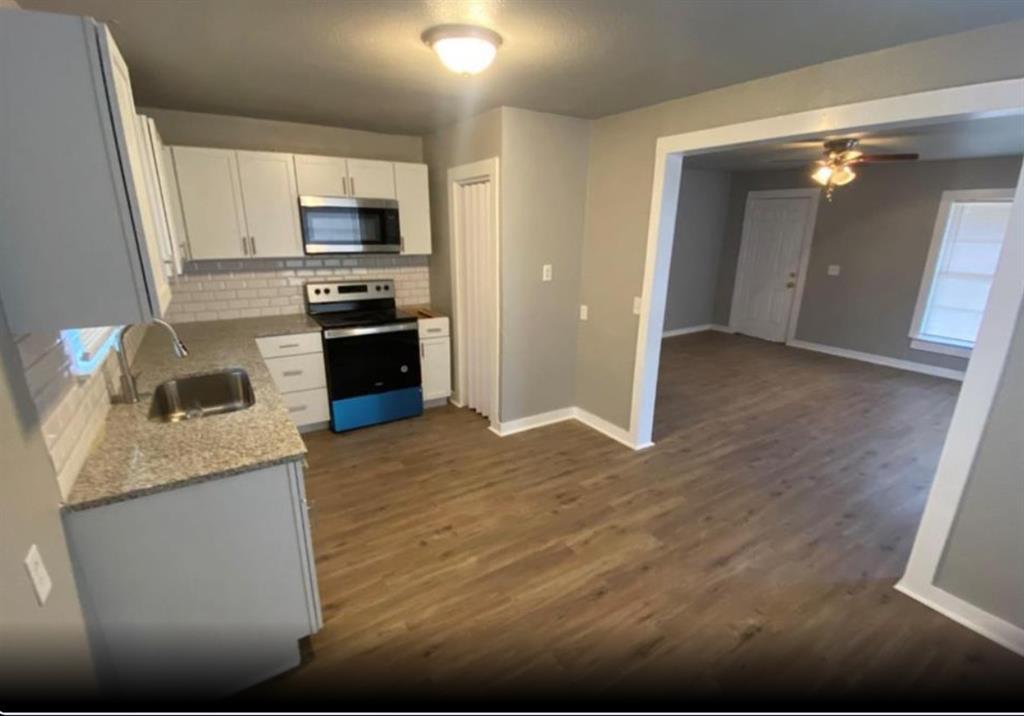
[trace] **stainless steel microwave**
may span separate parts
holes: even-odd
[[[316,196],[299,196],[300,221],[305,254],[392,253],[398,253],[401,249],[398,202],[390,199],[366,199]]]

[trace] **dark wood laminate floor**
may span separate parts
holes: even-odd
[[[707,333],[666,340],[661,365],[654,448],[636,453],[573,421],[499,439],[471,412],[448,407],[430,411],[422,418],[341,435],[309,435],[308,494],[315,503],[314,539],[325,626],[311,641],[313,656],[302,667],[255,691],[262,698],[385,706],[406,698],[421,708],[462,696],[496,708],[509,697],[567,698],[567,704],[610,705],[609,697],[693,708],[696,704],[768,707],[782,703],[887,703],[978,706],[1021,695],[1024,660],[893,590],[907,559],[959,387],[957,383],[721,334]]]

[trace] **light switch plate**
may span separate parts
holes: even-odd
[[[633,314],[639,316],[641,313],[642,304],[641,301],[641,297],[637,296],[633,298]]]
[[[579,316],[581,321],[584,321],[588,320],[588,306],[584,304],[580,304]]]
[[[52,582],[36,544],[32,544],[24,561],[27,570],[31,579],[40,605],[44,605],[52,589]]]
[[[827,271],[827,275],[832,276],[838,276],[840,273],[840,265],[833,264],[828,266]]]
[[[545,264],[542,268],[542,281],[548,282],[552,280],[552,264]]]

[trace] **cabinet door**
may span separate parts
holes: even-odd
[[[349,196],[347,176],[346,160],[342,158],[307,155],[294,155],[297,188],[300,195],[345,197]]]
[[[303,256],[299,222],[298,203],[293,155],[281,153],[246,151],[237,151],[239,177],[251,255],[261,257]]]
[[[423,339],[420,343],[421,351],[421,367],[423,400],[432,400],[449,397],[451,390],[450,367],[450,347],[448,338]]]
[[[396,199],[393,163],[380,161],[356,159],[347,159],[347,166],[350,195],[358,198],[391,199]]]
[[[161,151],[159,166],[160,174],[166,192],[165,198],[172,238],[175,242],[176,252],[179,262],[184,262],[190,258],[186,230],[181,205],[177,176],[174,163],[172,148],[164,145]],[[181,266],[179,266],[179,273],[181,273]]]
[[[179,186],[183,213],[193,259],[241,258],[247,256],[246,229],[241,198],[235,152],[230,150],[184,147],[174,147],[173,151]]]
[[[402,254],[430,254],[432,249],[427,166],[422,164],[394,163],[394,170],[396,196],[399,206],[399,220],[402,238]]]
[[[150,165],[152,196],[162,259],[166,275],[170,277],[181,274],[181,258],[179,244],[172,218],[172,210],[169,199],[172,188],[169,184],[169,178],[165,167],[164,146],[153,120],[140,115],[140,133],[146,141],[147,159]]]
[[[140,132],[140,123],[135,111],[135,105],[127,66],[108,31],[104,28],[100,34],[101,45],[108,56],[113,90],[113,114],[121,129],[124,143],[123,169],[129,188],[137,203],[138,217],[135,229],[142,235],[138,237],[145,278],[148,285],[155,316],[162,316],[171,300],[170,286],[164,271],[149,179],[152,174],[152,164],[146,160],[145,146],[149,142],[144,142]]]

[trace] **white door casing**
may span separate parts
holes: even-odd
[[[730,328],[739,333],[775,342],[785,342],[795,330],[799,303],[796,299],[802,289],[803,279],[821,190],[813,189],[772,191],[753,191],[748,194],[730,316]]]

